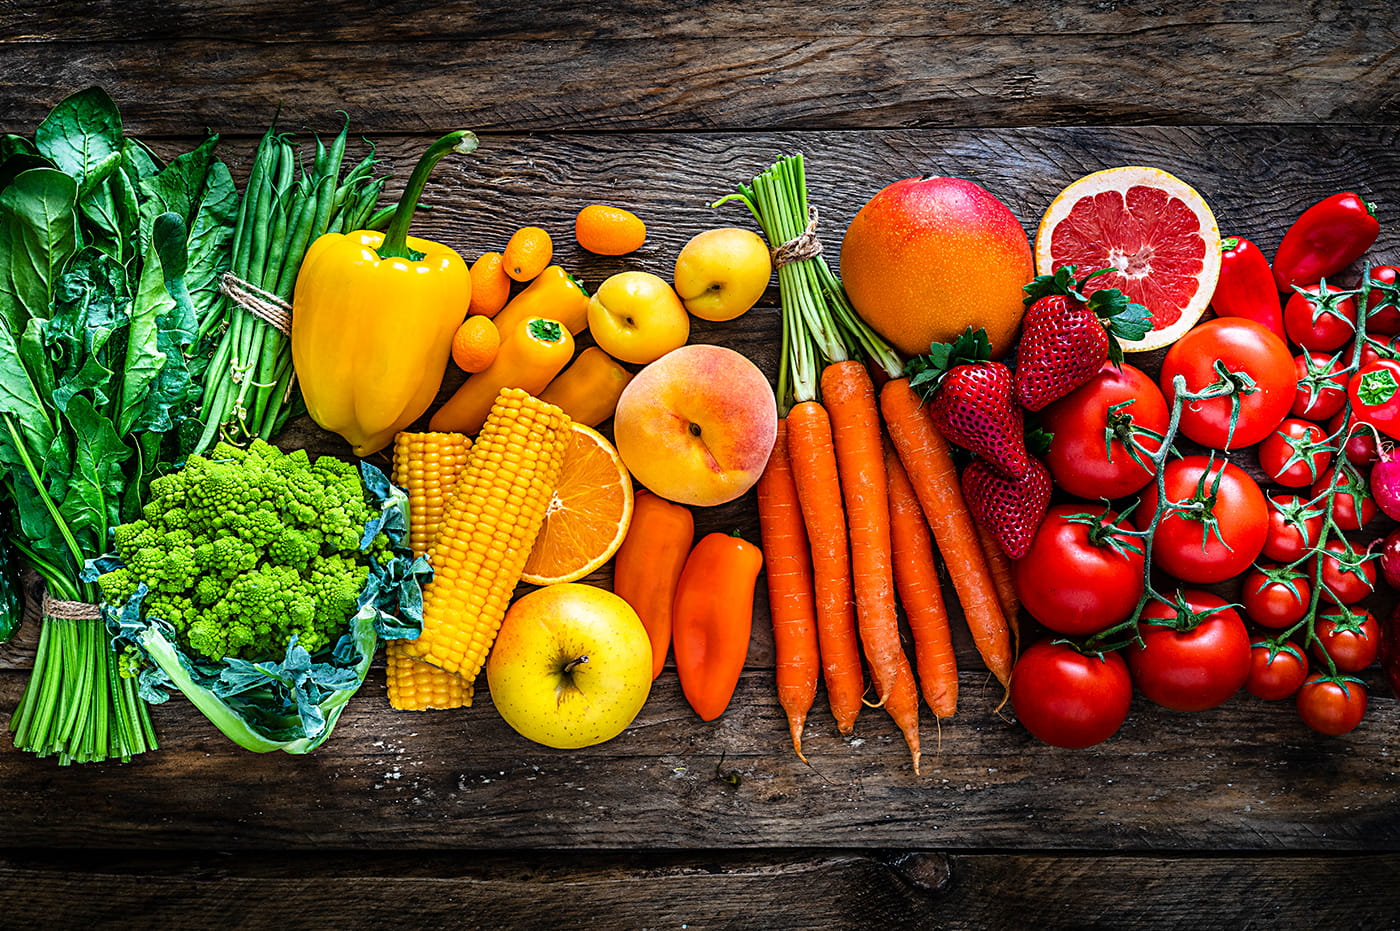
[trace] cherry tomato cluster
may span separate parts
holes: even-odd
[[[1134,687],[1151,702],[1182,712],[1213,709],[1243,689],[1264,700],[1293,699],[1302,722],[1319,733],[1337,735],[1355,729],[1366,711],[1367,689],[1357,674],[1379,661],[1400,691],[1400,645],[1362,603],[1378,589],[1378,555],[1356,535],[1378,515],[1366,474],[1400,429],[1400,268],[1370,267],[1359,287],[1343,289],[1327,281],[1371,248],[1378,228],[1368,206],[1353,195],[1337,195],[1306,212],[1284,238],[1271,271],[1256,246],[1237,237],[1225,241],[1225,263],[1213,305],[1218,316],[1193,328],[1168,350],[1157,381],[1132,365],[1105,366],[1092,380],[1045,409],[1040,423],[1053,437],[1045,460],[1060,492],[1116,504],[1060,503],[1050,508],[1026,555],[1014,563],[1014,581],[1024,609],[1051,634],[1023,652],[1012,677],[1011,698],[1017,717],[1035,737],[1059,747],[1090,747],[1113,735],[1126,719]],[[1182,456],[1162,445],[1179,434],[1206,450]],[[1237,464],[1251,447],[1265,486]],[[1233,602],[1204,587],[1230,582]],[[1399,530],[1388,542],[1400,575]],[[1384,627],[1400,625],[1400,611]]]

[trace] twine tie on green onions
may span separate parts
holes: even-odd
[[[286,336],[290,336],[292,305],[275,294],[238,277],[230,271],[221,276],[220,291],[236,305],[267,323]]]
[[[818,212],[816,206],[809,206],[808,211],[809,222],[803,232],[771,251],[771,261],[776,269],[791,263],[818,257],[823,253],[822,243],[817,237]]]

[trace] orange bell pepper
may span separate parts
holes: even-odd
[[[569,332],[557,321],[533,317],[518,323],[512,331],[501,330],[502,342],[493,361],[482,371],[470,376],[446,403],[433,414],[428,428],[435,432],[451,432],[475,435],[481,430],[501,389],[509,387],[522,389],[537,396],[572,358],[575,342]]]
[[[528,287],[512,298],[496,316],[495,321],[503,333],[511,330],[522,320],[532,317],[542,317],[561,322],[575,336],[587,328],[587,309],[590,296],[579,281],[558,265],[550,265],[530,282]]]
[[[713,532],[700,540],[689,556],[679,579],[673,611],[673,646],[678,674],[687,700],[703,720],[714,720],[724,712],[738,683],[748,651],[752,625],[752,608],[756,581],[763,562],[761,550],[741,538]]]
[[[563,409],[575,422],[594,427],[614,414],[620,396],[634,375],[600,348],[593,346],[585,349],[569,367],[551,382],[539,398]]]
[[[631,523],[615,558],[613,591],[629,603],[641,619],[652,645],[653,680],[660,675],[670,648],[672,636],[672,615],[678,582],[692,547],[694,536],[694,520],[690,509],[643,490],[636,495]]]

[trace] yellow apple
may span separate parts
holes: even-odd
[[[675,290],[690,313],[699,318],[710,321],[731,321],[746,312],[763,296],[771,277],[772,267],[769,250],[762,238],[752,231],[738,228],[718,228],[705,231],[692,238],[682,249],[676,261],[674,273]]]
[[[775,395],[766,377],[749,359],[732,349],[706,344],[692,344],[677,349],[642,369],[623,390],[614,415],[615,446],[632,476],[659,496],[687,505],[710,506],[732,501],[753,487],[765,468],[776,437],[777,419]]]
[[[629,271],[612,275],[600,285],[590,300],[587,311],[588,325],[598,346],[613,357],[626,362],[646,364],[685,344],[689,336],[689,317],[679,297],[667,282],[654,274],[638,271]]]
[[[573,749],[599,744],[620,734],[635,718],[646,701],[652,681],[651,647],[647,632],[635,611],[624,599],[607,590],[580,583],[560,583],[538,589],[516,600],[505,616],[485,667],[492,701],[506,722],[524,737],[552,748]]]

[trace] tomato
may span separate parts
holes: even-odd
[[[1263,626],[1275,629],[1286,629],[1302,619],[1311,600],[1311,586],[1304,573],[1296,569],[1287,569],[1274,565],[1266,565],[1252,570],[1246,575],[1242,585],[1240,600],[1246,615]]]
[[[1282,563],[1292,563],[1303,557],[1308,549],[1320,539],[1323,521],[1321,508],[1309,507],[1308,500],[1298,495],[1282,495],[1268,497],[1268,527],[1262,552],[1264,556]]]
[[[1327,286],[1326,292],[1320,292],[1321,284],[1302,285],[1302,293],[1294,292],[1284,306],[1284,324],[1289,340],[1306,350],[1329,351],[1339,348],[1354,337],[1357,323],[1356,301],[1351,297],[1337,298],[1338,289]],[[1316,303],[1307,295],[1319,296],[1320,300]]]
[[[1342,470],[1332,502],[1332,518],[1340,530],[1358,530],[1374,518],[1377,508],[1364,479],[1353,470]],[[1325,506],[1325,502],[1317,500],[1325,495],[1333,480],[1334,469],[1327,469],[1309,489],[1310,500],[1318,501],[1318,508]]]
[[[1353,730],[1363,718],[1367,707],[1367,695],[1364,683],[1349,677],[1330,677],[1319,674],[1308,679],[1297,694],[1296,703],[1298,712],[1304,723],[1313,730],[1323,734],[1337,736]]]
[[[1063,504],[1050,507],[1024,557],[1013,562],[1013,581],[1022,606],[1044,626],[1065,635],[1084,635],[1098,632],[1126,618],[1136,606],[1143,589],[1144,559],[1141,540],[1117,533],[1112,529],[1131,530],[1130,525],[1111,510],[1101,517],[1083,505]]]
[[[1169,423],[1170,411],[1155,382],[1141,370],[1125,363],[1119,368],[1107,363],[1096,375],[1068,395],[1048,405],[1041,413],[1041,425],[1054,436],[1044,460],[1057,486],[1078,497],[1115,499],[1138,491],[1153,477],[1149,456],[1158,449]],[[1135,459],[1126,442],[1135,439],[1141,462]]]
[[[1325,665],[1328,655],[1338,671],[1353,673],[1364,670],[1377,660],[1380,652],[1382,635],[1379,623],[1369,611],[1348,609],[1323,615],[1317,619],[1314,631],[1319,641],[1312,643],[1311,652],[1318,662]]]
[[[1014,667],[1010,691],[1011,702],[1017,718],[1034,737],[1050,745],[1070,749],[1080,749],[1100,743],[1115,733],[1126,719],[1131,701],[1132,687],[1127,664],[1118,652],[1086,657],[1069,645],[1046,640],[1037,643],[1023,653]]]
[[[1129,647],[1128,660],[1134,682],[1145,697],[1158,704],[1179,711],[1198,711],[1216,707],[1230,698],[1246,683],[1251,667],[1251,644],[1245,625],[1235,610],[1222,599],[1204,590],[1185,589],[1177,596],[1183,607],[1153,600],[1144,609],[1139,630],[1144,645]],[[1152,621],[1160,620],[1190,628],[1179,630]]]
[[[1177,375],[1184,375],[1186,391],[1197,393],[1222,379],[1215,367],[1218,360],[1228,372],[1249,377],[1255,390],[1238,395],[1239,413],[1232,438],[1229,433],[1233,399],[1228,396],[1190,402],[1183,408],[1179,423],[1180,432],[1192,441],[1214,448],[1238,448],[1253,445],[1268,436],[1287,415],[1297,393],[1297,376],[1292,354],[1283,340],[1262,325],[1240,317],[1215,318],[1193,328],[1171,346],[1164,360],[1159,379],[1168,406],[1175,398],[1174,380]]]
[[[1400,277],[1400,268],[1388,265],[1371,267],[1368,280],[1381,286],[1369,288],[1366,301],[1367,313],[1367,330],[1369,334],[1388,335],[1400,334],[1400,288],[1396,285]]]
[[[1259,446],[1257,452],[1260,466],[1266,476],[1285,487],[1302,487],[1314,482],[1330,462],[1332,452],[1326,443],[1327,433],[1318,425],[1301,419],[1287,418]]]
[[[1304,352],[1294,357],[1297,383],[1296,395],[1289,413],[1293,416],[1321,422],[1337,413],[1345,404],[1347,376],[1344,365],[1340,358],[1317,352]]]
[[[1322,597],[1329,601],[1347,605],[1355,603],[1374,593],[1377,580],[1376,562],[1365,553],[1356,551],[1344,540],[1332,539],[1323,546],[1324,553],[1319,557],[1322,562],[1321,581],[1324,586]]]
[[[1152,554],[1154,566],[1186,582],[1205,583],[1221,581],[1243,573],[1259,555],[1269,532],[1267,505],[1258,484],[1245,472],[1231,463],[1220,461],[1211,466],[1207,456],[1194,455],[1168,461],[1163,475],[1167,499],[1177,502],[1200,499],[1206,506],[1205,511],[1187,516],[1179,511],[1166,514],[1158,524]],[[1158,504],[1156,482],[1143,492],[1142,503],[1133,516],[1140,531],[1148,528]],[[1216,526],[1212,527],[1202,516],[1212,518]]]
[[[1267,700],[1279,700],[1291,696],[1301,687],[1307,676],[1308,666],[1306,659],[1296,645],[1290,642],[1275,644],[1268,642],[1256,642],[1251,647],[1251,669],[1245,685],[1246,690],[1257,697]]]
[[[1377,339],[1368,334],[1362,345],[1359,361],[1359,367],[1365,367],[1380,359],[1391,359],[1400,357],[1400,335],[1394,335]],[[1344,346],[1343,355],[1348,350]]]
[[[1354,415],[1347,435],[1344,448],[1347,460],[1357,467],[1369,465],[1380,459],[1376,431],[1362,420]],[[1329,436],[1336,436],[1343,427],[1347,414],[1344,410],[1333,416],[1326,424]]]
[[[1389,359],[1379,359],[1358,369],[1348,382],[1347,392],[1354,414],[1393,438],[1400,438],[1400,361]]]

